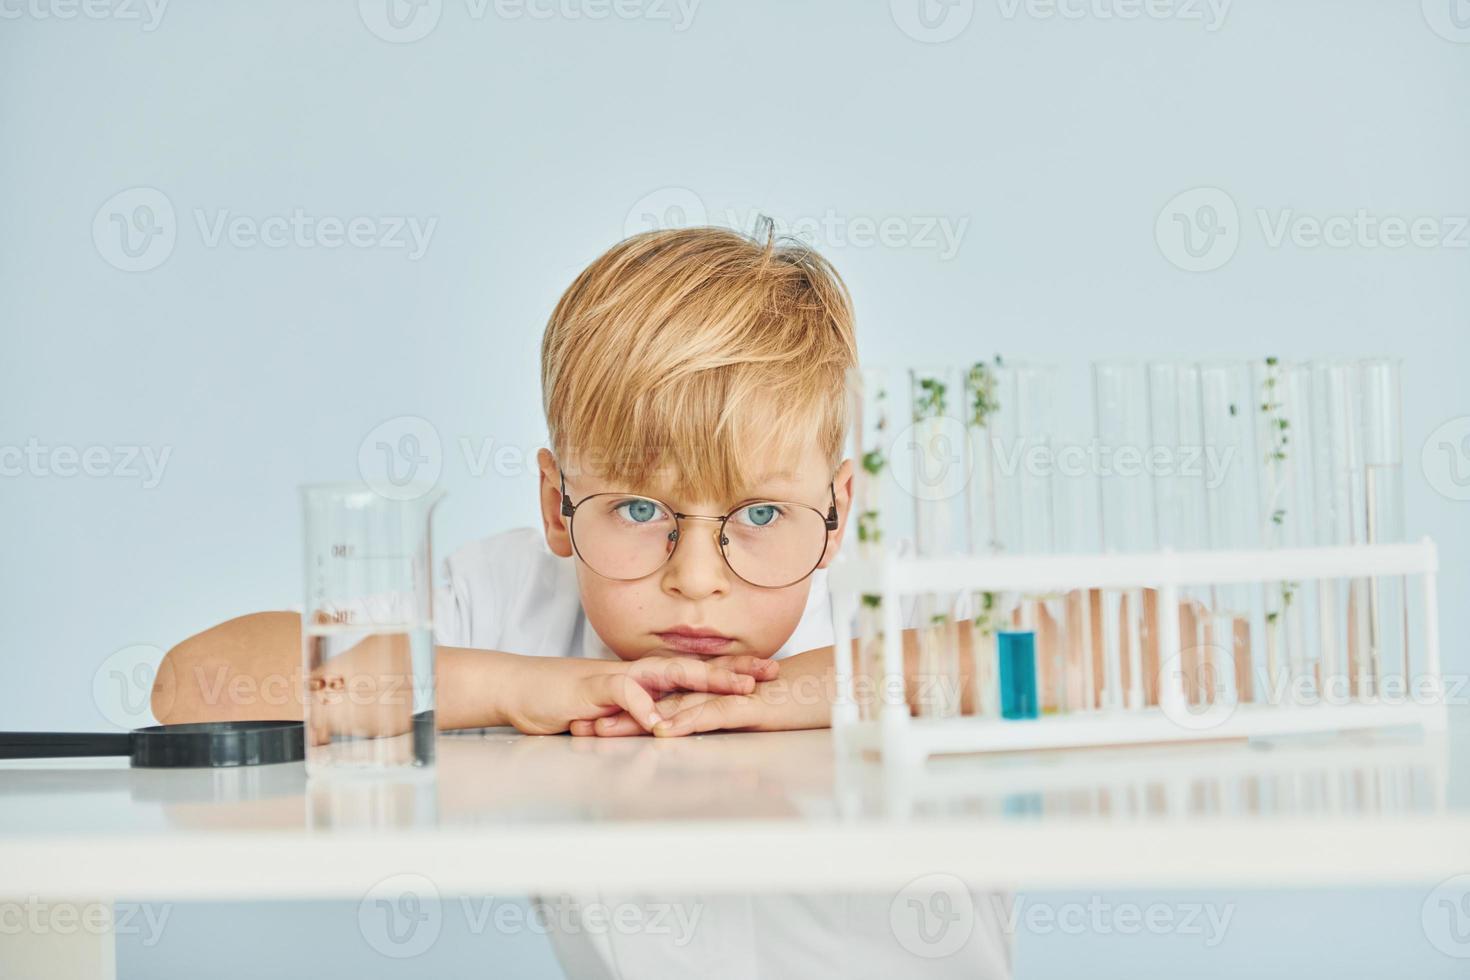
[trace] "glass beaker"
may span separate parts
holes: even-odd
[[[435,757],[435,690],[430,517],[443,492],[435,489],[410,500],[388,499],[364,484],[303,486],[305,599],[303,626],[304,719],[307,737],[306,766],[308,774],[351,769],[377,771],[432,767]]]

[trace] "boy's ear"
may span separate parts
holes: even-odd
[[[570,536],[568,518],[561,514],[562,498],[560,472],[555,458],[548,448],[540,448],[537,454],[539,473],[539,499],[542,515],[544,532],[548,546],[552,553],[562,557],[571,557],[573,553]]]
[[[851,506],[854,474],[852,459],[845,459],[834,476],[833,490],[839,521],[837,530],[831,533],[828,549],[818,567],[826,568],[835,560],[840,551],[842,542],[848,527],[848,520]]]

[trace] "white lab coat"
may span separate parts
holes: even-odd
[[[911,894],[734,895],[722,893],[674,895],[583,890],[575,894],[533,896],[555,912],[544,917],[562,967],[573,980],[698,977],[702,980],[835,977],[1009,978],[1011,974],[1011,944],[1005,926],[1009,895],[973,891],[960,926],[966,933],[944,933],[944,945],[921,933],[929,901],[935,901],[931,926],[942,931],[950,896],[924,894],[916,907]],[[499,650],[519,654],[617,659],[583,615],[573,560],[552,555],[539,528],[516,528],[463,546],[448,557],[434,610],[436,642],[445,645]],[[809,600],[797,628],[775,656],[780,658],[833,643],[826,569],[814,572]],[[632,930],[577,927],[581,912],[631,911],[651,922],[660,915],[661,927]]]

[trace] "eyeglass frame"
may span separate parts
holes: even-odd
[[[820,566],[830,547],[830,534],[838,529],[840,523],[835,497],[835,481],[828,483],[832,501],[826,516],[817,508],[799,501],[775,500],[761,500],[737,505],[721,516],[687,514],[673,510],[664,501],[642,494],[617,491],[605,491],[589,494],[574,503],[566,492],[564,472],[559,471],[561,498],[560,514],[568,519],[568,532],[574,551],[587,567],[600,576],[613,581],[637,581],[655,573],[666,565],[673,556],[682,538],[682,520],[719,521],[718,546],[722,559],[733,575],[752,587],[772,589],[788,588],[809,578]],[[581,555],[576,543],[573,525],[576,509],[595,496],[625,496],[651,500],[673,516],[676,525],[670,536],[674,543],[658,566],[643,575],[634,578],[622,579],[606,575],[595,568]],[[736,570],[725,550],[729,540],[725,533],[725,525],[734,514],[745,507],[763,503],[780,503],[806,508],[822,517],[825,529],[823,549],[811,569],[798,578],[784,585],[770,586],[757,584],[747,579]]]

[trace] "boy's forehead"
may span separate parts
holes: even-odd
[[[727,496],[732,500],[757,495],[795,494],[812,490],[814,484],[828,479],[825,460],[811,446],[767,447],[744,458],[739,478],[732,477],[724,487],[702,479],[699,473],[688,473],[667,457],[659,459],[651,466],[632,468],[609,465],[584,465],[579,474],[582,483],[597,483],[600,490],[619,490],[681,503],[726,502],[722,499]],[[578,471],[568,467],[569,480]]]

